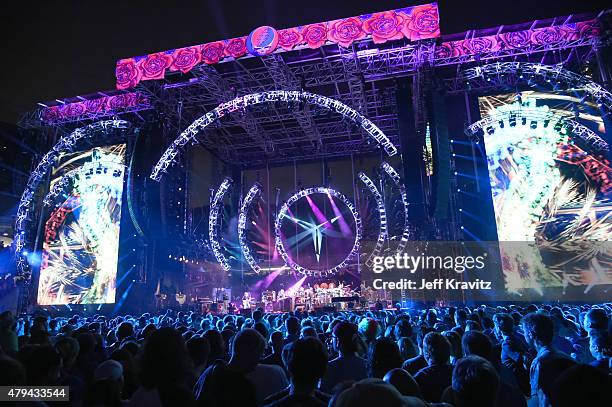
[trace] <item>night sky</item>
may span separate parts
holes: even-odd
[[[233,0],[183,1],[106,0],[92,1],[3,1],[0,19],[1,62],[0,121],[15,123],[21,114],[36,107],[36,102],[91,93],[114,88],[114,68],[117,59],[244,35],[260,25],[271,25],[278,29],[425,3],[428,1],[388,0],[367,1],[357,0],[318,0],[302,1],[290,0],[244,1]],[[450,34],[478,28],[486,28],[590,11],[598,11],[611,6],[611,0],[497,0],[485,1],[439,0],[442,34]]]

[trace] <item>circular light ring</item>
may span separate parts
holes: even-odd
[[[351,259],[356,255],[359,250],[362,233],[362,228],[361,219],[355,206],[350,202],[346,196],[333,189],[325,187],[313,187],[300,190],[289,198],[281,207],[277,215],[275,222],[275,242],[277,250],[283,259],[286,265],[295,271],[304,275],[315,276],[324,276],[331,275],[346,267]],[[289,207],[302,198],[316,193],[328,194],[338,199],[348,207],[352,214],[355,224],[355,239],[351,250],[344,260],[337,265],[327,270],[310,270],[305,268],[294,262],[285,250],[281,237],[281,227],[283,219],[287,216]]]
[[[249,208],[251,204],[262,192],[262,186],[257,181],[249,190],[242,203],[240,210],[238,222],[238,234],[239,242],[243,256],[249,265],[256,273],[260,273],[261,268],[255,260],[249,248],[246,234],[247,214]]]
[[[359,172],[358,176],[363,183],[368,187],[376,202],[379,214],[379,221],[380,223],[379,232],[374,250],[372,252],[366,261],[366,266],[371,267],[372,266],[374,257],[379,255],[388,236],[388,232],[386,210],[382,195],[381,194],[372,180],[363,172]]]
[[[123,120],[105,120],[82,127],[61,138],[43,157],[29,177],[18,206],[15,225],[15,235],[13,245],[18,276],[28,283],[32,275],[26,257],[23,253],[28,243],[27,224],[33,220],[30,216],[33,207],[35,194],[48,172],[62,154],[76,151],[81,141],[101,138],[108,135],[112,131],[119,131],[121,135],[125,136],[131,127],[131,123]]]
[[[559,125],[573,136],[580,138],[586,143],[597,151],[604,152],[608,150],[608,144],[600,137],[590,129],[576,121],[548,110],[544,109],[540,106],[531,107],[522,105],[515,101],[512,109],[506,110],[502,112],[497,111],[493,114],[487,116],[478,121],[471,124],[465,130],[465,134],[469,136],[476,135],[481,131],[490,127],[494,129],[499,127],[499,121],[509,122],[511,118],[515,120],[520,120],[524,118],[529,121],[543,122],[547,120],[554,126]]]
[[[209,239],[211,248],[216,259],[226,271],[230,269],[229,261],[222,252],[221,246],[219,240],[219,227],[218,223],[219,211],[221,204],[226,193],[229,189],[233,181],[230,177],[226,177],[221,184],[215,193],[213,199],[213,201],[210,206],[209,219]]]
[[[612,109],[612,95],[608,90],[584,76],[575,73],[565,68],[561,65],[547,65],[538,63],[520,62],[499,62],[462,70],[458,77],[463,80],[468,80],[489,77],[505,79],[511,74],[516,75],[520,73],[525,81],[530,77],[535,76],[550,80],[561,81],[572,85],[572,89],[581,90],[588,94],[599,103],[603,103],[608,109]]]
[[[401,254],[404,250],[409,240],[410,236],[409,219],[408,215],[409,205],[405,186],[402,184],[400,176],[396,170],[392,166],[386,162],[382,162],[381,166],[386,174],[391,178],[394,183],[399,189],[403,207],[404,211],[404,224],[401,238],[397,248],[397,253]]]
[[[389,156],[397,155],[397,149],[380,128],[360,113],[339,101],[322,95],[301,91],[293,91],[277,90],[250,94],[238,97],[228,102],[221,104],[211,111],[200,117],[190,124],[172,143],[165,151],[154,167],[150,176],[153,180],[160,181],[163,174],[174,161],[182,148],[187,145],[195,142],[195,136],[202,130],[217,120],[228,114],[245,108],[252,105],[275,102],[302,102],[315,105],[339,113],[345,118],[352,121],[362,128],[375,142],[381,146]]]

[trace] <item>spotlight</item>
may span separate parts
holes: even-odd
[[[459,212],[462,212],[463,211],[462,208],[459,208]]]
[[[452,153],[452,156],[455,157],[457,155],[454,153]]]
[[[457,188],[457,192],[461,192],[461,189],[459,188]]]
[[[450,143],[454,143],[456,141],[454,139],[450,139]]]
[[[460,229],[463,230],[464,230],[464,226],[461,226]]]
[[[458,172],[456,171],[454,171],[454,175],[458,175]]]

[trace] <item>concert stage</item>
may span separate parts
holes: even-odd
[[[267,311],[372,309],[430,303],[530,301],[606,301],[612,282],[612,175],[609,152],[611,122],[609,13],[566,16],[458,33],[446,33],[436,3],[292,27],[259,27],[244,36],[121,59],[116,63],[116,89],[45,103],[24,117],[19,125],[53,142],[31,174],[18,206],[14,244],[20,310],[42,307],[49,311],[80,310],[109,313],[172,308],[220,313],[261,308]]]

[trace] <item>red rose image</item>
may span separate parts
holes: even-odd
[[[172,57],[164,52],[155,53],[147,55],[144,59],[140,60],[138,65],[142,73],[142,80],[164,79],[164,77],[166,68],[170,67],[172,63]]]
[[[363,27],[365,32],[372,35],[373,41],[375,43],[383,43],[390,40],[394,40],[403,38],[403,34],[402,31],[404,23],[404,17],[401,15],[393,11],[386,11],[388,12],[377,13],[373,14],[369,19],[365,20]]]
[[[184,73],[188,72],[196,65],[200,62],[200,50],[198,46],[193,46],[177,49],[175,50],[172,56],[173,62],[171,66],[170,65],[170,70],[175,71],[180,71]]]
[[[536,29],[532,31],[531,38],[535,44],[544,45],[550,44],[558,42],[562,40],[566,37],[567,33],[562,27],[546,27],[548,28]]]
[[[287,29],[278,31],[279,40],[278,43],[279,46],[286,50],[291,50],[297,45],[303,42],[303,38],[299,31],[295,28],[291,28]]]
[[[230,56],[234,58],[238,58],[245,55],[247,53],[246,42],[246,37],[239,37],[241,38],[236,38],[228,40],[225,46],[225,55]]]
[[[84,102],[87,112],[92,112],[90,113],[99,112],[102,110],[106,110],[106,106],[107,100],[110,98],[104,97],[100,98],[88,100]]]
[[[43,121],[47,123],[52,122],[58,119],[59,117],[59,110],[57,106],[53,106],[51,107],[45,108],[42,114],[42,117]]]
[[[518,31],[516,32],[509,32],[500,34],[500,38],[503,43],[509,48],[522,48],[530,44],[530,31]]]
[[[118,60],[116,67],[116,85],[118,89],[123,89],[130,88],[136,86],[140,82],[141,78],[141,73],[136,64],[133,58]]]
[[[576,23],[576,33],[573,35],[577,38],[591,38],[600,36],[602,31],[599,24],[596,20],[587,21]]]
[[[219,62],[224,56],[224,43],[220,41],[217,42],[209,43],[202,45],[201,50],[201,57],[203,61],[207,64],[215,64]]]
[[[123,95],[119,95],[111,97],[109,99],[107,103],[110,108],[113,109],[122,109],[127,107],[127,96],[129,96],[125,94]]]
[[[495,36],[487,36],[489,37],[484,37],[469,39],[463,41],[463,45],[466,50],[466,54],[477,54],[485,52],[495,51],[499,50],[498,42]]]
[[[302,31],[302,36],[304,40],[310,48],[314,49],[319,48],[326,42],[327,38],[327,27],[323,24],[310,24],[312,25],[305,26]]]
[[[85,106],[81,101],[76,103],[70,103],[61,107],[60,108],[60,116],[64,118],[76,117],[82,115],[85,111]]]
[[[405,22],[402,31],[405,36],[411,40],[415,40],[431,38],[435,38],[440,36],[439,17],[437,6],[434,4],[413,7],[406,16]]]
[[[456,46],[455,42],[445,42],[435,48],[434,54],[436,59],[442,59],[456,57],[461,55],[461,49]]]
[[[345,48],[350,46],[355,41],[363,38],[367,35],[363,30],[361,21],[358,17],[346,18],[348,19],[338,20],[330,23],[328,34],[328,39],[333,42],[337,43]]]

